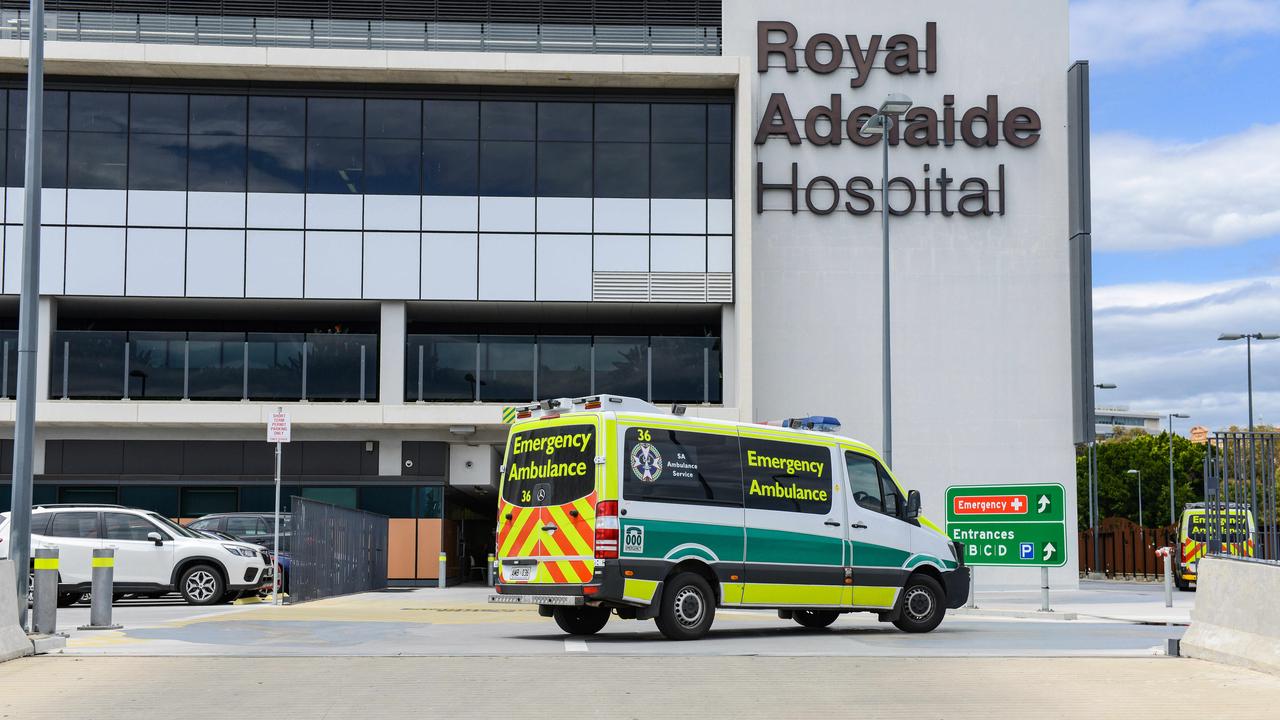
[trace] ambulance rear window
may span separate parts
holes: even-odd
[[[524,507],[562,505],[590,494],[594,490],[595,469],[596,429],[594,425],[581,424],[538,428],[514,432],[509,440],[505,463],[506,468],[502,491],[503,500]]]

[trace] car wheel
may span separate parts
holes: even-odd
[[[1188,591],[1190,588],[1190,582],[1182,578],[1182,570],[1179,568],[1175,568],[1174,571],[1173,580],[1175,585],[1179,591]]]
[[[218,571],[209,565],[200,564],[191,567],[184,572],[179,583],[179,590],[187,604],[200,606],[213,604],[220,600],[225,592],[224,583]]]
[[[803,627],[816,629],[829,627],[837,619],[838,615],[837,611],[816,610],[796,610],[793,614],[793,619]]]
[[[556,607],[553,616],[558,626],[565,632],[572,635],[592,635],[600,631],[608,622],[610,615],[610,610],[606,608],[583,606],[579,607]]]
[[[936,628],[941,622],[945,614],[945,595],[940,585],[928,575],[917,574],[911,576],[903,589],[900,604],[900,617],[893,623],[902,631],[914,633],[928,632]]]
[[[710,585],[705,578],[695,573],[686,572],[678,575],[664,586],[662,604],[655,621],[663,636],[673,640],[691,640],[700,638],[708,632],[714,619],[715,609],[715,597]]]

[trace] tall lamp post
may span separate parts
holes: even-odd
[[[1137,474],[1138,506],[1139,522],[1140,528],[1145,528],[1143,517],[1142,486],[1141,475],[1141,471],[1137,469],[1130,469],[1125,472],[1130,475]]]
[[[1173,418],[1185,419],[1189,418],[1189,415],[1178,413],[1168,413],[1169,455],[1170,523],[1171,525],[1176,524],[1175,480],[1174,463],[1174,459],[1173,455],[1174,451],[1173,422]]]
[[[1252,341],[1273,340],[1280,339],[1280,334],[1256,332],[1257,333],[1224,333],[1219,336],[1219,341],[1237,341],[1241,339],[1246,339],[1247,373],[1248,424],[1250,443],[1250,472],[1251,480],[1256,478],[1254,443],[1254,417],[1253,406],[1251,349]],[[1251,481],[1250,485],[1252,489],[1251,504],[1253,508],[1257,508],[1256,483]]]
[[[1098,515],[1099,515],[1098,498],[1097,465],[1096,439],[1089,442],[1087,462],[1089,482],[1090,522],[1093,538],[1093,573],[1099,573],[1101,562]],[[1116,389],[1117,385],[1110,383],[1099,383],[1092,386],[1097,389]]]
[[[882,351],[883,453],[887,466],[893,468],[892,447],[892,412],[890,305],[889,218],[891,214],[888,199],[888,157],[891,132],[896,118],[911,108],[912,100],[904,94],[890,92],[875,114],[866,119],[859,131],[864,136],[880,134],[883,151],[882,158],[881,206],[882,223],[882,256],[883,260],[882,283],[883,296],[882,303]]]

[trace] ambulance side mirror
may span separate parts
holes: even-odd
[[[912,521],[917,520],[920,514],[921,497],[918,490],[909,490],[906,503],[905,520]]]

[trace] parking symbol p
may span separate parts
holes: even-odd
[[[1035,560],[1035,555],[1034,544],[1030,542],[1022,542],[1020,545],[1020,559],[1027,560]]]

